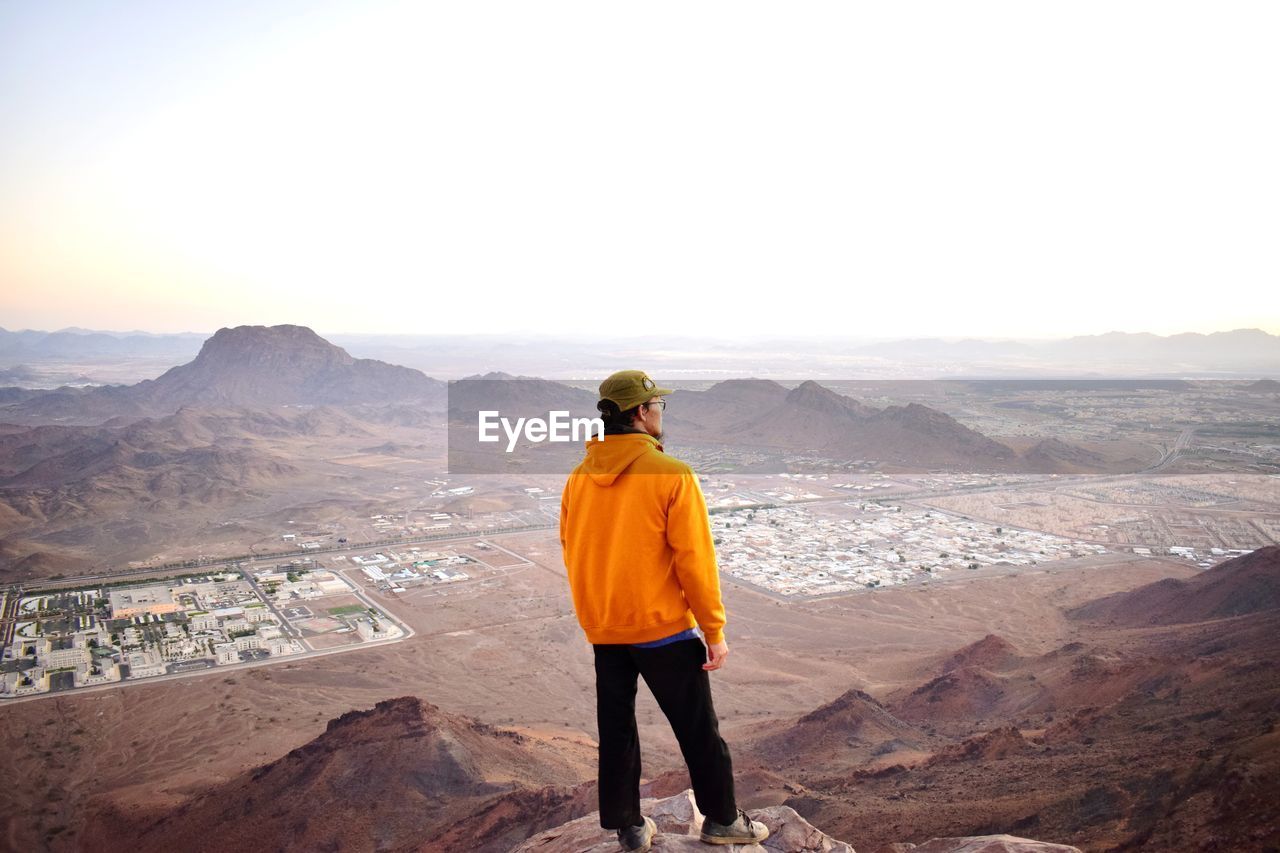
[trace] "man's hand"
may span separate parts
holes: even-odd
[[[710,644],[706,646],[708,661],[701,666],[706,671],[712,671],[720,669],[723,665],[729,652],[729,648],[726,642],[722,642],[714,644]]]

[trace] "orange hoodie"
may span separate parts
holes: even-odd
[[[717,565],[705,501],[695,474],[686,464],[665,454],[657,440],[647,434],[625,433],[588,441],[585,460],[571,473],[561,498],[560,538],[576,613],[589,642],[596,644],[628,644],[654,641],[699,625],[707,643],[722,642],[725,613],[721,600]]]

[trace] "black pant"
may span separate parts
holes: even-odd
[[[687,765],[698,809],[711,820],[728,825],[737,818],[730,753],[720,734],[712,700],[708,673],[700,668],[707,658],[703,641],[693,638],[646,650],[626,645],[594,645],[599,739],[599,800],[601,827],[614,830],[642,824],[639,791],[641,755],[635,716],[636,677],[641,674],[672,727]]]

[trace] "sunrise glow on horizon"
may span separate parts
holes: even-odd
[[[1090,3],[1059,7],[1004,3],[853,7],[842,4],[451,4],[240,2],[202,9],[150,3],[8,5],[0,9],[0,103],[8,120],[0,141],[0,327],[208,332],[227,325],[295,323],[329,333],[780,336],[1047,338],[1121,330],[1165,334],[1257,328],[1280,335],[1280,254],[1274,250],[1280,227],[1280,119],[1270,105],[1280,60],[1273,43],[1280,12],[1272,4]]]

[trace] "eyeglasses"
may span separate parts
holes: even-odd
[[[660,410],[665,411],[667,401],[663,400],[657,400],[659,401],[654,401],[643,404],[647,407],[657,406]]]

